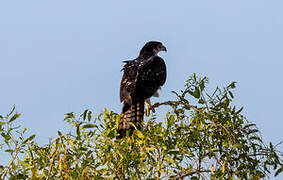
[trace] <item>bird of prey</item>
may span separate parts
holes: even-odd
[[[161,51],[167,51],[165,46],[160,42],[155,41],[151,41],[146,43],[140,51],[139,56],[135,59],[122,62],[126,63],[122,69],[124,73],[121,81],[120,90],[120,101],[123,102],[122,113],[121,112],[118,128],[118,132],[119,136],[116,138],[121,138],[126,136],[128,130],[130,136],[135,128],[140,129],[143,120],[144,110],[144,103],[151,97],[157,94],[157,90],[165,83],[166,79],[166,65],[163,59],[157,55]]]

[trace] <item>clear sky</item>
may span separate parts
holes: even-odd
[[[95,113],[101,112],[106,107],[118,113],[122,110],[119,100],[119,87],[121,76],[122,60],[135,58],[143,44],[150,40],[159,40],[168,48],[168,53],[160,53],[167,63],[168,79],[158,99],[153,99],[154,102],[175,99],[171,91],[181,89],[187,77],[193,73],[208,76],[210,80],[210,87],[225,85],[232,81],[238,81],[235,102],[238,106],[245,106],[244,112],[249,120],[256,123],[266,141],[272,141],[276,144],[283,139],[283,112],[282,107],[283,95],[283,86],[282,82],[283,72],[283,0],[248,0],[226,1],[222,0],[176,1],[147,0],[139,1],[128,0],[120,1],[93,1],[53,0],[43,1],[30,0],[26,1],[0,1],[0,80],[1,84],[0,103],[0,114],[7,113],[15,103],[18,112],[23,114],[21,119],[22,125],[37,135],[37,140],[42,143],[47,143],[49,137],[55,136],[58,130],[65,129],[64,114],[72,111],[80,114],[86,108],[94,109]]]

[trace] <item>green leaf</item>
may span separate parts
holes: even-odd
[[[201,97],[198,102],[200,104],[205,104],[205,102]]]
[[[91,110],[90,112],[89,110],[88,117],[88,122],[90,122],[92,114]]]
[[[238,144],[234,144],[232,147],[233,149],[240,148],[240,149],[244,146],[242,144],[236,143]]]
[[[250,140],[257,140],[261,142],[262,142],[262,138],[261,140],[258,136],[253,136],[248,139]]]
[[[23,142],[24,145],[25,143],[34,139],[36,135],[34,134],[32,135]]]
[[[234,96],[232,92],[230,91],[228,91],[228,92],[232,99],[233,97],[234,99]]]
[[[93,128],[98,127],[94,124],[85,124],[87,125],[83,125],[82,128],[85,129],[89,128]]]
[[[83,120],[86,120],[86,118],[88,110],[85,110],[83,114]]]
[[[253,134],[259,132],[259,130],[257,129],[253,129],[249,131],[248,130],[247,134]]]
[[[252,126],[256,126],[256,124],[250,123],[252,124],[248,124],[244,126],[245,129],[251,127]]]
[[[62,133],[59,131],[58,130],[58,135],[61,136],[62,136]]]
[[[79,123],[76,127],[76,130],[77,138],[80,139],[80,125]]]
[[[73,113],[74,112],[72,112],[64,114],[67,116],[63,119],[66,120],[68,121],[70,119],[74,119],[75,117]]]
[[[27,129],[25,127],[22,132],[24,134],[25,133]]]
[[[192,96],[198,99],[200,96],[200,92],[198,87],[195,87],[195,90],[193,92],[189,90],[188,91]]]
[[[179,150],[172,150],[167,153],[172,154],[173,154],[177,155],[181,153],[180,152]]]
[[[234,114],[239,114],[243,109],[243,107],[242,107]]]
[[[280,168],[276,171],[274,176],[276,177],[277,176],[283,171],[283,167]]]
[[[143,133],[141,131],[137,130],[136,129],[136,133],[139,138],[143,139],[144,137]]]
[[[13,117],[12,115],[12,117],[9,121],[9,123],[13,122],[15,120],[22,115],[20,113],[16,113],[16,115],[15,113]]]
[[[274,152],[274,148],[272,143],[270,141],[269,145],[270,145],[271,152]]]
[[[4,151],[7,152],[13,153],[15,151],[11,149],[7,149],[7,150]]]
[[[233,89],[237,86],[235,84],[237,83],[235,81],[228,85],[228,88],[231,88]]]
[[[108,116],[110,114],[108,110],[106,108],[104,109],[105,113],[105,116]]]
[[[175,116],[174,115],[170,115],[167,122],[168,123],[168,127],[169,127],[173,124],[175,120]]]
[[[6,140],[4,141],[9,141],[11,138],[10,134],[6,134],[3,132],[2,131],[1,136]]]
[[[200,89],[202,92],[205,88],[205,83],[209,82],[208,81],[208,79],[209,78],[205,77],[202,79],[201,80],[199,84]]]
[[[135,124],[131,122],[128,123],[135,128],[136,131],[137,129],[137,128]]]
[[[11,109],[10,114],[9,112],[7,116],[9,116],[14,112],[15,108],[15,106],[13,106],[12,111]]]

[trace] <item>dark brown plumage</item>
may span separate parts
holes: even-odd
[[[121,81],[120,92],[120,100],[123,104],[122,112],[120,116],[119,124],[118,128],[119,138],[123,138],[129,129],[130,136],[135,128],[131,124],[131,123],[135,125],[137,129],[141,129],[141,124],[143,120],[144,110],[144,105],[145,99],[149,98],[155,94],[160,87],[165,83],[166,79],[166,66],[164,61],[161,57],[157,56],[158,52],[167,50],[160,42],[154,41],[150,41],[144,45],[136,59],[128,61],[124,61],[125,64],[123,68],[124,73]]]

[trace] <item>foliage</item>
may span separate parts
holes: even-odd
[[[216,88],[214,92],[210,94],[206,92],[207,78],[199,78],[194,74],[187,81],[184,89],[180,93],[174,92],[178,100],[155,104],[154,107],[169,105],[170,110],[163,119],[158,120],[154,114],[144,122],[143,129],[135,131],[132,136],[116,140],[119,115],[106,109],[94,119],[91,110],[85,110],[83,114],[77,117],[72,113],[66,113],[65,121],[74,128],[71,132],[64,134],[58,131],[58,136],[47,145],[41,146],[34,141],[35,134],[26,138],[25,133],[26,129],[15,127],[15,121],[21,116],[13,109],[6,117],[0,116],[0,129],[1,137],[0,149],[11,155],[11,161],[6,165],[0,167],[0,175],[3,179],[7,178],[12,179],[115,179],[182,179],[186,177],[193,179],[255,179],[268,178],[272,170],[277,176],[283,169],[282,160],[279,156],[275,146],[271,142],[267,145],[263,142],[256,125],[247,121],[241,113],[243,108],[238,109],[231,104],[234,96],[232,91],[235,87],[235,81],[223,88]],[[198,103],[196,107],[189,103],[193,99]]]

